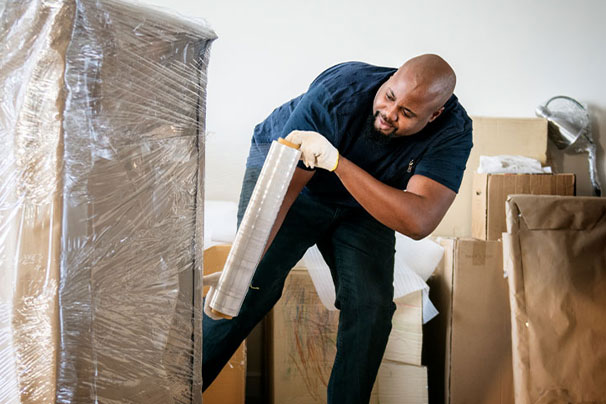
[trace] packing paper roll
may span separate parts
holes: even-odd
[[[222,314],[234,317],[238,315],[242,304],[257,266],[261,258],[277,215],[293,175],[301,154],[299,150],[274,141],[272,144],[256,185],[254,189],[216,289],[210,303],[212,309]]]

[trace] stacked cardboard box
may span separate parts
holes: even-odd
[[[475,174],[479,155],[520,154],[546,162],[547,140],[547,123],[540,119],[474,118],[474,149],[467,165],[466,175],[456,202],[441,225],[441,230],[450,223],[456,224],[446,232],[438,230],[436,234],[448,234],[452,236],[471,235],[476,239],[450,237],[439,240],[445,248],[445,255],[439,268],[428,282],[431,289],[430,296],[440,313],[438,317],[427,324],[424,330],[424,363],[429,367],[430,402],[451,404],[464,403],[513,403],[513,388],[510,314],[506,283],[503,273],[501,233],[505,230],[505,202],[509,193],[575,195],[575,176],[571,174]],[[451,217],[454,213],[466,222],[463,227]],[[471,224],[471,233],[460,230]],[[468,186],[473,177],[473,187]],[[471,214],[465,213],[468,208]]]
[[[544,164],[548,163],[547,150],[547,120],[540,118],[509,118],[473,117],[473,147],[470,154],[458,195],[447,213],[435,231],[433,235],[451,237],[471,237],[472,209],[472,186],[474,173],[479,165],[479,156],[484,155],[491,156],[504,154],[515,155],[521,155],[535,159]]]
[[[427,368],[421,365],[421,359],[423,339],[422,322],[422,291],[417,291],[395,300],[397,308],[392,321],[392,328],[382,363],[380,367],[375,384],[371,402],[385,404],[423,404],[428,402]]]
[[[427,367],[401,363],[384,360],[379,370],[375,384],[375,389],[371,398],[370,404],[428,404],[427,376]]]
[[[286,281],[282,297],[274,308],[270,317],[268,334],[271,378],[270,397],[272,403],[326,403],[326,391],[336,352],[336,340],[339,312],[326,309],[320,301],[308,272],[304,267],[298,266],[292,270]],[[393,319],[393,327],[371,399],[371,403],[427,403],[427,369],[421,366],[422,334],[422,304],[421,291],[396,299],[397,309]]]
[[[505,208],[505,203],[509,194],[555,195],[570,196],[575,194],[575,174],[478,174],[474,175],[472,202],[472,236],[477,239],[488,240],[496,240],[501,238],[501,234],[506,231]]]
[[[421,291],[416,291],[395,300],[397,308],[392,320],[392,328],[386,348],[384,358],[391,361],[421,366],[422,340],[422,295]]]

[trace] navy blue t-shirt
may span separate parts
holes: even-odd
[[[394,68],[379,67],[359,62],[349,62],[333,66],[319,75],[312,83],[307,92],[275,109],[264,121],[255,127],[247,167],[262,167],[272,141],[287,136],[292,130],[306,130],[315,131],[323,135],[338,149],[339,153],[385,184],[404,190],[413,175],[419,174],[430,178],[457,192],[459,188],[472,144],[472,122],[454,94],[447,102],[441,115],[416,134],[378,142],[363,134],[363,129],[368,124],[372,111],[373,100],[379,87],[395,72]],[[325,201],[348,206],[359,206],[334,173],[319,168],[302,192]]]

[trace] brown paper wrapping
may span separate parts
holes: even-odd
[[[504,253],[504,266],[509,278],[511,308],[515,403],[606,403],[606,291],[606,198],[512,195],[507,200],[507,233],[503,233]]]

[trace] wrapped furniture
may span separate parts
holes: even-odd
[[[209,49],[216,35],[204,25],[113,0],[28,0],[8,2],[0,23],[0,97],[0,305],[0,403],[187,403],[201,401],[201,294],[205,89]]]

